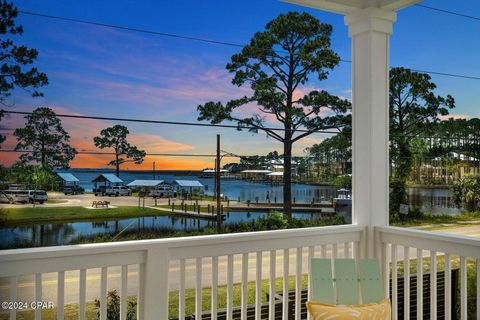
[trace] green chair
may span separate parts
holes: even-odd
[[[323,259],[313,258],[311,261],[311,300],[323,303],[338,305],[350,305],[362,303],[364,304],[378,302],[385,298],[384,289],[378,259],[361,259],[357,260],[351,259],[334,259],[332,265],[332,259]]]

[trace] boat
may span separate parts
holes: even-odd
[[[334,207],[341,206],[348,206],[352,204],[351,193],[350,195],[350,190],[345,188],[344,188],[337,190],[337,197],[333,198]]]

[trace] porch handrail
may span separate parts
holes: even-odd
[[[396,320],[398,316],[398,265],[400,261],[398,257],[399,249],[403,247],[403,267],[405,279],[410,279],[410,270],[411,260],[416,260],[416,275],[417,281],[416,296],[417,302],[416,307],[417,319],[423,319],[423,300],[424,294],[423,281],[424,271],[425,259],[429,259],[430,287],[428,291],[430,302],[430,315],[433,320],[438,316],[437,304],[437,297],[438,291],[437,284],[438,256],[444,258],[445,282],[444,294],[445,298],[445,319],[451,319],[452,314],[455,310],[452,305],[451,290],[452,281],[451,276],[453,257],[458,257],[460,273],[460,318],[464,320],[468,318],[468,307],[467,276],[469,260],[476,260],[471,266],[477,272],[476,298],[477,304],[476,310],[477,318],[480,318],[480,239],[462,235],[457,235],[434,231],[428,231],[395,227],[375,227],[377,241],[382,249],[382,268],[384,272],[384,284],[388,293],[389,283],[390,276],[392,285],[392,319]],[[404,316],[410,318],[410,281],[404,280]]]
[[[203,258],[209,259],[212,263],[212,278],[218,271],[218,257],[228,258],[228,285],[230,291],[233,287],[233,255],[240,255],[242,262],[242,288],[246,287],[247,280],[243,280],[246,271],[248,279],[248,270],[243,265],[248,262],[248,254],[256,254],[256,287],[261,289],[263,253],[270,253],[270,258],[275,257],[276,250],[283,250],[284,262],[284,278],[289,276],[287,264],[290,253],[296,252],[296,270],[297,292],[301,289],[303,249],[308,248],[309,257],[313,256],[315,247],[321,248],[324,253],[327,246],[337,255],[337,244],[345,250],[345,255],[358,256],[362,250],[365,227],[357,225],[343,225],[319,227],[214,235],[94,244],[84,244],[64,246],[8,250],[0,251],[0,277],[10,277],[11,291],[10,297],[15,298],[17,294],[17,278],[24,275],[35,275],[35,292],[41,296],[42,274],[54,272],[58,273],[58,292],[64,292],[65,278],[65,271],[80,270],[80,301],[81,313],[85,311],[86,269],[101,268],[100,311],[101,319],[105,319],[106,313],[107,268],[121,266],[121,310],[125,310],[128,266],[139,264],[138,319],[167,319],[168,302],[170,262],[179,262],[181,283],[180,297],[184,299],[185,285],[185,262],[193,259],[196,267],[197,314],[201,313],[201,293],[202,287],[201,278]],[[60,293],[57,304],[59,309],[64,307],[64,296]],[[57,319],[63,319],[63,309]],[[300,302],[295,312],[299,314]],[[15,312],[11,312],[11,318],[15,318]],[[231,308],[232,295],[228,301]],[[217,283],[211,283],[214,288]]]

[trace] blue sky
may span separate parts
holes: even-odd
[[[230,84],[230,76],[224,68],[231,55],[237,52],[238,48],[156,36],[53,20],[21,14],[18,20],[26,30],[20,41],[39,50],[38,68],[48,74],[51,83],[43,90],[46,98],[32,99],[19,92],[15,92],[15,109],[29,110],[38,105],[54,106],[58,112],[181,121],[196,121],[196,105],[211,100],[225,100],[243,95],[242,91]],[[273,0],[251,1],[190,0],[162,1],[71,1],[41,1],[24,0],[15,2],[21,10],[178,34],[242,44],[247,43],[255,32],[263,29],[266,23],[280,14],[293,10],[307,11],[326,23],[333,24],[332,47],[343,59],[350,59],[351,44],[342,17]],[[391,42],[391,65],[418,69],[480,76],[479,42],[480,22],[412,6],[399,12]],[[152,152],[177,152],[192,153],[213,152],[215,133],[222,133],[224,149],[244,154],[266,153],[281,146],[260,134],[256,135],[228,130],[129,124],[133,140],[146,150]],[[438,85],[438,94],[452,94],[456,99],[458,108],[451,112],[459,116],[480,117],[480,81],[438,76],[431,76]],[[90,140],[101,129],[114,123],[103,121],[79,121],[64,121],[78,149],[95,150]],[[350,63],[341,63],[326,81],[309,83],[307,88],[321,88],[341,96],[350,97],[351,88]],[[422,2],[435,7],[480,16],[480,2],[473,0],[457,2],[438,0]],[[198,159],[195,163],[185,158],[155,159],[167,168],[205,165],[205,160]],[[323,135],[315,135],[298,145],[295,151],[299,155],[305,147],[322,139]],[[99,166],[106,160],[83,156],[83,164],[94,163]],[[10,125],[14,127],[21,119],[9,118]],[[76,166],[86,166],[77,161]],[[14,143],[11,137],[7,143]],[[147,165],[154,159],[147,159]]]

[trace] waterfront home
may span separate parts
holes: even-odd
[[[272,172],[273,171],[261,169],[248,169],[240,172],[240,175],[241,179],[255,181],[266,181],[267,179],[266,175]]]

